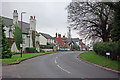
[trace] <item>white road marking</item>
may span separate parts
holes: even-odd
[[[64,69],[58,65],[57,66],[57,67],[70,74],[71,72],[68,71]],[[59,57],[56,57],[55,60],[55,64],[57,64],[57,63],[56,59]]]
[[[55,64],[57,64],[56,59],[55,57]]]
[[[56,66],[58,67],[64,71],[70,74],[70,72],[64,69],[58,65]]]

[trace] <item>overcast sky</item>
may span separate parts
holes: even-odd
[[[20,18],[20,13],[23,11],[27,12],[27,13],[23,15],[23,20],[24,22],[28,22],[29,24],[29,20],[30,16],[36,16],[36,30],[39,32],[41,32],[49,34],[54,37],[56,32],[62,34],[62,37],[65,33],[67,37],[68,28],[67,30],[68,23],[67,25],[67,11],[65,9],[70,2],[71,1],[61,2],[56,2],[52,1],[54,2],[2,2],[2,16],[8,17],[9,18],[13,18],[13,10],[18,10],[18,17],[20,21],[21,16]],[[72,37],[76,38],[79,37],[76,33],[76,31],[72,31]]]

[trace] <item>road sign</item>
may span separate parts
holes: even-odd
[[[109,54],[111,53],[106,53],[107,56],[111,55]]]
[[[20,47],[23,47],[22,43],[21,45],[20,43]]]

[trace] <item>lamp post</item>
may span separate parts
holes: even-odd
[[[22,56],[22,46],[23,48],[22,41],[22,14],[25,14],[27,12],[21,12],[21,46],[20,44],[21,50],[21,58]]]

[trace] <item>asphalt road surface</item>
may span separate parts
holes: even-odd
[[[3,67],[3,77],[20,78],[83,78],[81,79],[88,78],[118,78],[120,75],[114,72],[105,70],[105,69],[97,67],[91,64],[89,64],[77,58],[77,56],[82,52],[63,52],[59,53],[49,54],[41,56],[24,61],[21,63],[17,65]]]

